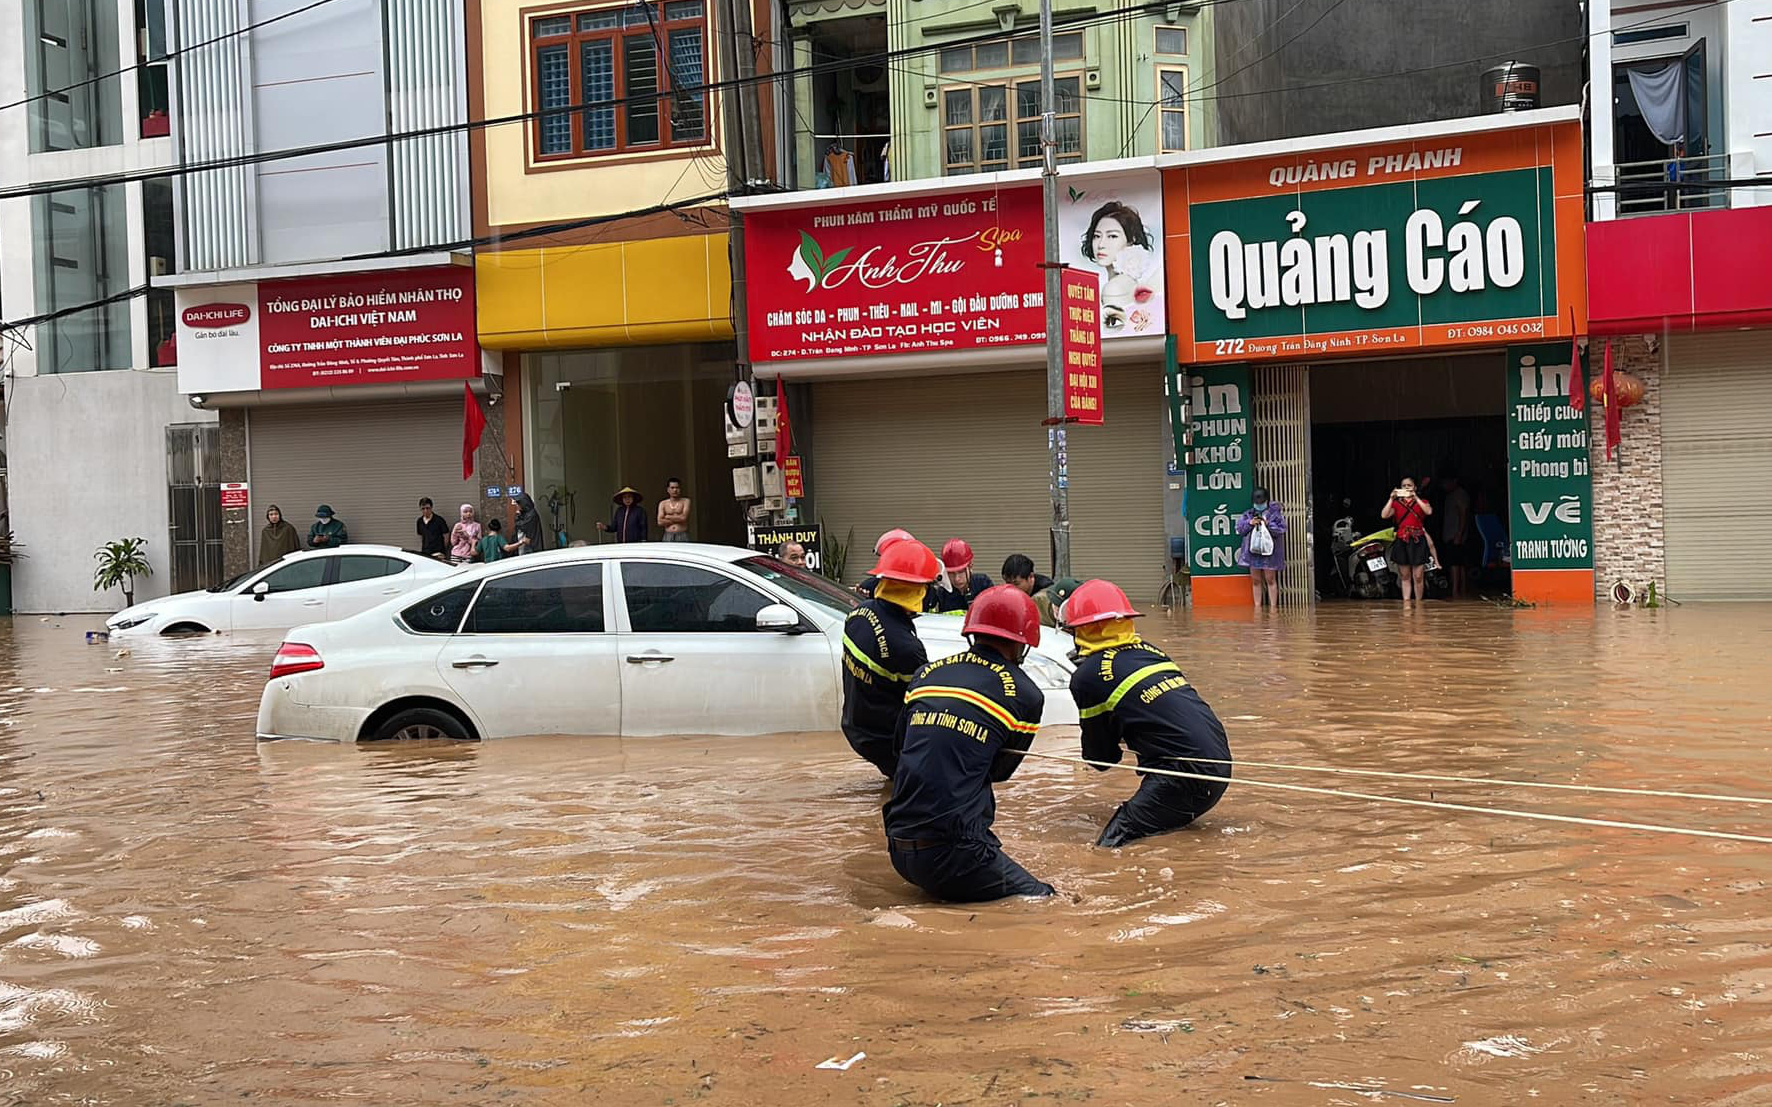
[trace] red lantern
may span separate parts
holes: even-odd
[[[1634,374],[1623,371],[1618,371],[1613,374],[1614,385],[1621,410],[1636,405],[1643,401],[1646,389],[1644,382]],[[1597,377],[1590,383],[1589,394],[1595,405],[1604,405],[1604,377]]]

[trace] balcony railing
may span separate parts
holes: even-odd
[[[1728,155],[1721,154],[1619,164],[1615,166],[1618,217],[1729,207],[1728,193],[1731,186]]]

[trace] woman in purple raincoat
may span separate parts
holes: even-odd
[[[1236,562],[1250,569],[1255,607],[1261,607],[1264,602],[1278,608],[1278,574],[1285,564],[1285,518],[1278,504],[1271,501],[1266,489],[1256,488],[1253,494],[1253,506],[1239,517],[1236,523],[1236,532],[1244,538]],[[1272,553],[1259,554],[1250,549],[1256,534],[1263,531],[1272,544]]]

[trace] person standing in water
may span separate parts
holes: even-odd
[[[927,590],[941,569],[935,554],[921,543],[909,538],[887,545],[870,576],[876,582],[872,596],[855,607],[845,620],[843,636],[843,699],[841,728],[852,749],[890,780],[897,766],[899,729],[906,688],[926,660],[926,651],[911,622],[923,611]]]
[[[1404,607],[1411,607],[1418,601],[1425,600],[1425,575],[1430,553],[1426,528],[1428,517],[1433,514],[1433,506],[1418,496],[1416,481],[1410,477],[1404,477],[1380,513],[1384,520],[1395,520],[1396,538],[1390,549],[1390,560],[1398,575]]]
[[[307,544],[312,549],[335,549],[349,543],[348,530],[343,520],[338,518],[332,508],[326,504],[321,504],[315,510],[315,521],[310,527]]]
[[[1241,515],[1235,525],[1236,533],[1244,538],[1236,560],[1237,564],[1249,568],[1252,580],[1254,605],[1259,608],[1266,604],[1277,609],[1279,600],[1278,577],[1285,564],[1285,545],[1286,521],[1280,506],[1271,500],[1267,489],[1255,488],[1251,508]],[[1264,555],[1251,548],[1258,542],[1270,548]]]
[[[536,503],[526,490],[514,498],[517,512],[513,521],[514,538],[506,550],[506,556],[539,552],[544,548],[543,537],[543,525]]]
[[[258,565],[262,566],[301,549],[302,543],[300,535],[294,527],[283,518],[279,507],[273,503],[266,512],[267,524],[261,532],[258,554]]]
[[[612,515],[607,523],[601,521],[597,523],[598,530],[613,533],[618,543],[646,542],[648,521],[643,508],[643,496],[631,486],[623,486],[612,499]]]

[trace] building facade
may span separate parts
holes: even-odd
[[[13,197],[0,203],[0,309],[9,322],[52,317],[28,326],[7,326],[0,355],[6,378],[7,527],[27,556],[13,566],[13,603],[20,612],[84,611],[114,608],[122,596],[93,591],[91,553],[107,540],[144,537],[153,576],[137,583],[138,597],[163,594],[182,580],[181,570],[204,553],[192,530],[177,446],[215,418],[190,408],[176,390],[171,363],[171,296],[144,291],[153,275],[175,267],[173,199],[167,180],[115,180],[169,166],[176,158],[167,130],[167,30],[158,5],[108,0],[77,4],[44,0],[13,0],[0,6],[0,130],[0,187]]]
[[[352,540],[412,547],[418,498],[430,496],[448,518],[461,503],[479,503],[486,484],[506,487],[506,467],[496,436],[480,452],[475,480],[461,472],[465,390],[477,402],[496,403],[498,378],[485,376],[474,332],[474,280],[469,258],[466,26],[451,0],[342,0],[295,11],[248,9],[228,0],[175,0],[167,5],[179,51],[173,66],[172,131],[186,171],[177,178],[178,273],[154,280],[174,299],[179,390],[195,408],[220,414],[218,433],[202,446],[217,481],[239,486],[219,513],[220,573],[232,575],[256,564],[256,535],[273,504],[304,533],[322,503],[344,520]]]
[[[1742,484],[1772,467],[1772,279],[1765,264],[1772,241],[1772,88],[1758,76],[1772,50],[1772,1],[1739,0],[1722,6],[1652,10],[1624,4],[1592,6],[1589,51],[1595,97],[1589,125],[1592,169],[1588,258],[1595,351],[1611,348],[1614,363],[1643,398],[1620,411],[1618,448],[1606,457],[1602,405],[1594,410],[1598,580],[1603,595],[1619,584],[1642,591],[1652,583],[1674,600],[1772,599],[1772,554],[1756,515],[1737,510]]]

